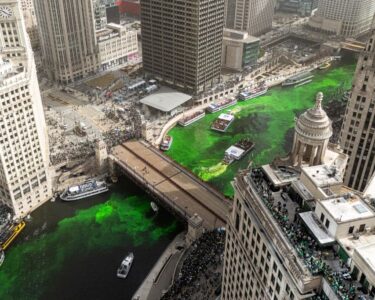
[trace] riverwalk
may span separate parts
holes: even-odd
[[[178,235],[169,245],[152,269],[146,278],[133,296],[131,300],[159,300],[163,294],[163,292],[167,290],[172,283],[175,269],[184,253],[185,243],[185,232]]]

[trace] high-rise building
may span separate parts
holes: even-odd
[[[116,1],[114,0],[93,0],[94,12],[95,22],[95,26],[96,30],[99,30],[104,28],[108,22],[107,21],[107,9],[116,6]]]
[[[52,193],[50,178],[48,174],[49,158],[49,152],[46,126],[32,49],[27,35],[19,0],[0,0],[0,99],[1,104],[0,113],[0,200],[13,209],[16,216],[24,216],[50,198]]]
[[[349,162],[345,178],[345,183],[355,189],[363,191],[375,170],[375,108],[375,47],[375,28],[368,42],[364,51],[360,54],[354,78],[352,91],[348,102],[340,139],[341,146],[349,156]]]
[[[33,48],[35,47],[35,48],[39,47],[39,38],[37,26],[37,22],[33,2],[32,0],[21,0],[21,7],[23,14],[25,22],[26,29],[29,36],[30,41]]]
[[[375,13],[375,1],[371,0],[319,0],[316,14],[309,19],[309,27],[329,33],[346,37],[356,37],[370,30],[372,20]]]
[[[272,22],[274,14],[275,4],[275,0],[226,0],[225,8],[225,27],[229,28],[243,31],[247,31],[251,35],[258,36],[272,29]]]
[[[45,65],[49,67],[44,69],[52,79],[58,82],[66,84],[71,83],[93,73],[99,68],[98,53],[98,47],[95,35],[95,26],[93,5],[92,0],[39,0],[34,2],[37,16],[43,60]]]
[[[277,3],[277,10],[292,13],[297,13],[301,15],[302,16],[310,16],[313,10],[317,8],[317,5],[318,1],[316,0],[278,0]]]
[[[143,65],[145,73],[175,87],[180,88],[194,94],[201,92],[207,88],[220,77],[222,45],[224,22],[224,0],[188,0],[184,1],[176,0],[167,1],[161,0],[141,0],[142,45]]]
[[[284,160],[281,165],[274,164],[240,171],[233,183],[235,192],[232,209],[227,222],[221,299],[226,300],[238,299],[263,300],[289,299],[293,300],[312,299],[356,299],[365,294],[372,299],[375,294],[375,268],[373,263],[373,252],[375,248],[375,237],[373,233],[375,226],[375,210],[361,194],[345,186],[342,181],[346,163],[346,155],[339,152],[328,154],[329,149],[323,149],[327,154],[321,165],[305,165],[298,167],[288,166]],[[326,128],[322,128],[322,136],[326,132]],[[304,116],[304,124],[309,125]],[[317,122],[309,120],[315,126]]]

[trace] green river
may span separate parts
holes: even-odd
[[[206,115],[206,117],[187,127],[176,126],[169,133],[174,139],[172,147],[167,153],[170,157],[191,171],[205,181],[211,183],[214,187],[228,196],[233,196],[231,181],[238,170],[246,167],[251,159],[256,166],[271,162],[275,157],[284,155],[290,151],[292,140],[291,130],[294,126],[294,120],[300,113],[314,105],[316,92],[321,91],[327,95],[323,104],[327,103],[334,90],[341,86],[348,90],[351,86],[352,77],[355,69],[355,63],[351,61],[342,63],[325,71],[316,71],[312,82],[306,85],[295,88],[289,88],[275,87],[269,90],[266,95],[244,102],[240,102],[235,106],[220,112]],[[239,140],[246,137],[255,142],[255,149],[240,161],[234,163],[228,167],[221,163],[226,149]],[[215,132],[210,129],[212,123],[220,114],[229,110],[237,117],[226,133]]]

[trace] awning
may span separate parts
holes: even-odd
[[[314,213],[311,211],[307,212],[301,213],[299,215],[312,234],[315,238],[318,243],[322,246],[328,246],[334,243],[335,243],[335,239],[330,236],[329,234],[320,222],[316,220],[316,217],[314,217]]]

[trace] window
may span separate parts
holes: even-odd
[[[363,232],[365,229],[366,224],[361,224],[359,228],[359,232]]]
[[[321,222],[324,222],[325,217],[323,213],[322,213],[320,218]]]
[[[350,226],[352,227],[349,227],[348,233],[351,234],[352,234],[354,230],[354,226]]]
[[[327,219],[325,223],[325,226],[328,230],[330,223],[331,222]]]

